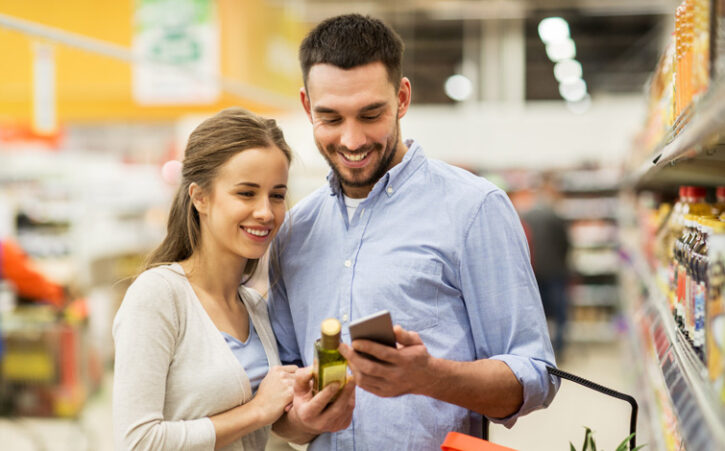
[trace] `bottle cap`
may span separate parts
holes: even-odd
[[[324,320],[321,324],[321,332],[323,335],[332,336],[339,335],[340,333],[341,327],[340,323],[337,319],[333,318],[329,318]]]
[[[679,198],[684,201],[688,196],[687,190],[688,188],[688,186],[680,186],[679,189]]]
[[[704,199],[706,195],[706,189],[703,187],[696,186],[692,186],[691,188],[690,186],[690,192],[689,196],[692,202],[696,202],[704,200]]]
[[[321,324],[321,344],[324,349],[335,349],[339,346],[339,342],[341,327],[340,323],[337,319],[333,318],[329,318],[324,320]]]

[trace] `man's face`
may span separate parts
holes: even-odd
[[[341,182],[344,193],[351,197],[366,197],[372,187],[387,170],[401,161],[405,151],[399,136],[399,119],[406,113],[410,98],[410,85],[406,77],[402,79],[398,92],[389,80],[385,66],[380,61],[346,70],[327,64],[316,64],[310,70],[307,82],[307,91],[301,90],[302,103],[313,125],[313,132],[316,145]]]

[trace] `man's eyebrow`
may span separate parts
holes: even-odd
[[[367,112],[381,108],[387,105],[388,102],[382,101],[380,102],[376,102],[365,106],[360,109],[360,112]],[[323,106],[315,106],[313,109],[314,112],[322,114],[334,114],[338,112],[335,109]]]
[[[367,112],[369,111],[378,109],[383,107],[387,105],[387,102],[383,101],[381,102],[377,102],[366,106],[361,109],[361,112]]]
[[[322,106],[314,106],[313,111],[317,113],[328,114],[336,113],[337,111],[331,108]]]

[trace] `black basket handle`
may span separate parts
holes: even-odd
[[[630,426],[630,433],[632,436],[630,440],[630,449],[636,448],[636,428],[638,409],[637,401],[632,396],[622,393],[601,385],[594,382],[556,368],[547,366],[547,370],[549,374],[565,379],[569,380],[585,387],[607,395],[613,397],[623,400],[629,403],[631,407]],[[489,435],[488,427],[490,423],[484,416],[482,427],[482,438],[488,441]]]
[[[566,379],[588,388],[607,395],[613,397],[623,400],[629,403],[631,407],[630,426],[630,434],[632,434],[630,441],[630,449],[636,448],[636,428],[638,409],[637,401],[631,396],[614,390],[591,381],[553,367],[547,367],[548,373],[561,378]]]

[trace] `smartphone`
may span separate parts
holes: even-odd
[[[352,321],[349,326],[351,341],[357,339],[365,339],[396,348],[396,343],[391,316],[387,310],[382,310],[371,315]],[[371,360],[379,360],[369,354],[358,352]]]

